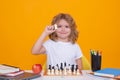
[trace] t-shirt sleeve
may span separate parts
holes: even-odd
[[[46,55],[50,47],[50,40],[47,40],[47,41],[43,43],[43,47],[44,46],[46,50]]]
[[[77,43],[76,46],[76,54],[75,59],[81,58],[83,55],[80,47]]]

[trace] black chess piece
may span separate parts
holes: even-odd
[[[63,63],[61,63],[60,69],[63,71]]]
[[[71,70],[73,73],[74,71],[74,65],[72,65]]]
[[[51,70],[52,69],[51,66],[50,64],[48,69]]]
[[[77,64],[75,69],[77,72],[78,66]]]

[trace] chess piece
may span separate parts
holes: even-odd
[[[61,63],[60,69],[63,71],[63,63]]]
[[[47,71],[47,75],[50,75],[51,71],[49,68]]]
[[[60,68],[59,73],[59,75],[62,75],[62,70]]]
[[[63,71],[64,69],[63,74],[66,75],[67,75],[67,70],[66,63],[64,63],[64,67]]]
[[[58,75],[58,71],[59,70],[55,69],[55,75]]]
[[[53,66],[51,71],[51,75],[54,75],[54,66]]]
[[[54,28],[56,31],[57,27],[57,24],[54,24]]]
[[[77,64],[75,69],[76,71],[76,75],[80,75],[80,72],[78,68],[78,66]]]
[[[61,63],[60,68],[59,74],[62,75],[63,73],[63,63]]]
[[[59,69],[56,65],[55,70],[55,75],[59,75]]]
[[[76,74],[79,75],[80,75],[79,69],[77,69]]]
[[[76,75],[76,71],[74,67],[73,71],[73,75]]]
[[[73,64],[71,68],[72,73],[73,75],[74,70],[74,66]]]
[[[51,75],[51,65],[49,65],[49,67],[47,71],[47,75]]]
[[[68,75],[71,75],[72,73],[70,63],[68,66]]]

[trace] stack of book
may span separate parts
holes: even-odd
[[[120,69],[112,68],[105,68],[94,72],[94,75],[99,76],[107,77],[116,78],[120,79]]]
[[[16,76],[24,73],[24,70],[22,70],[18,67],[13,66],[4,64],[0,64],[0,75],[11,76]]]
[[[4,64],[0,64],[0,80],[29,80],[42,76],[39,74],[37,74],[26,72],[23,70],[22,70],[18,67],[13,66]]]

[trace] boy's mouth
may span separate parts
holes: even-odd
[[[67,32],[58,32],[61,34],[67,34]]]

